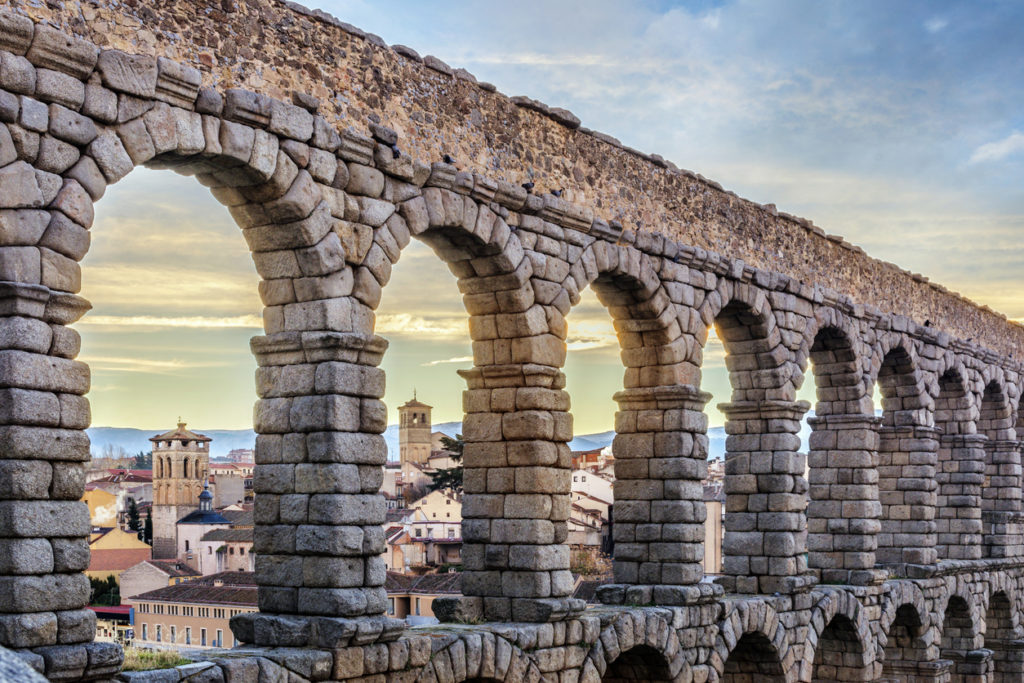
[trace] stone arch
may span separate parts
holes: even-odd
[[[1005,574],[993,574],[990,580],[991,594],[986,597],[984,608],[985,619],[982,625],[984,630],[984,647],[992,652],[992,679],[994,683],[1009,683],[1020,679],[1024,672],[1024,664],[1018,654],[1020,637],[1024,631],[1021,625],[1021,616],[1018,607],[1018,598],[1014,582],[1008,579]]]
[[[981,501],[986,437],[976,433],[978,409],[971,388],[970,373],[961,360],[947,351],[938,372],[933,394],[938,443],[936,463],[936,552],[939,559],[977,559],[981,557],[982,541]]]
[[[676,632],[664,615],[653,610],[645,609],[620,614],[600,632],[598,639],[586,655],[581,680],[589,680],[587,672],[592,669],[596,677],[608,682],[631,680],[689,680],[690,668]]]
[[[773,608],[765,602],[748,602],[727,604],[727,613],[718,623],[718,631],[710,659],[711,667],[722,683],[740,683],[751,679],[771,683],[792,683],[798,679],[799,673],[796,666],[796,657],[790,646],[785,629]]]
[[[828,591],[812,609],[809,633],[805,642],[802,666],[802,680],[819,680],[870,681],[877,679],[880,666],[876,666],[874,640],[870,624],[866,618],[862,606],[853,594],[845,591]]]
[[[882,660],[882,676],[915,675],[919,663],[934,660],[939,653],[926,634],[932,625],[923,591],[918,585],[908,580],[887,582],[877,629],[876,659]]]
[[[514,683],[520,681],[538,681],[544,678],[536,662],[513,642],[487,631],[459,634],[446,646],[433,653],[429,661],[419,672],[415,680],[422,683],[446,681],[452,683],[478,682],[483,683],[501,682]]]
[[[846,317],[831,307],[820,307],[816,312],[798,355],[802,358],[801,367],[806,367],[808,358],[812,364],[817,397],[814,417],[808,420],[812,430],[808,457],[810,502],[807,510],[809,566],[820,570],[824,581],[846,583],[852,578],[850,572],[874,568],[880,510],[874,472],[874,455],[877,448],[876,420],[873,414],[870,397],[864,391],[862,361],[858,353],[858,337]]]
[[[942,609],[938,614],[941,620],[941,629],[939,633],[940,657],[953,661],[952,673],[956,676],[965,676],[974,672],[974,651],[981,647],[983,640],[980,626],[981,622],[970,600],[956,593],[949,594]]]
[[[907,335],[897,332],[879,332],[870,375],[881,390],[883,411],[878,443],[878,489],[882,509],[876,561],[881,564],[922,563],[931,564],[937,560],[935,524],[937,483],[935,479],[938,443],[933,423],[932,404],[918,360],[917,347]]]

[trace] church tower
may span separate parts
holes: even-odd
[[[208,479],[210,437],[187,430],[185,422],[178,422],[177,429],[149,438],[152,443],[153,489],[153,559],[171,559],[177,556],[177,521],[197,508],[197,503]]]
[[[414,398],[398,408],[399,416],[399,430],[400,462],[403,466],[407,463],[426,464],[432,450],[431,428],[431,411],[432,407],[416,400],[414,393]]]

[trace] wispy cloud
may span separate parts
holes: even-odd
[[[947,19],[940,17],[934,17],[927,19],[924,23],[924,27],[928,33],[935,34],[940,32],[946,28],[950,23]]]
[[[262,318],[256,315],[245,315],[225,317],[194,316],[188,317],[143,316],[87,315],[78,324],[85,325],[115,327],[161,327],[194,328],[242,328],[263,329]]]
[[[429,335],[433,337],[458,338],[468,338],[468,317],[431,317],[421,316],[409,313],[392,313],[377,316],[375,333],[383,335]]]
[[[472,363],[474,360],[473,356],[460,356],[444,359],[434,360],[420,364],[423,366],[428,367],[449,364],[457,364]]]
[[[974,151],[970,158],[969,163],[973,164],[1000,161],[1010,156],[1024,151],[1024,134],[1015,131],[1003,139],[981,145]]]
[[[137,357],[116,357],[83,355],[78,359],[89,364],[92,371],[141,373],[156,374],[173,374],[187,369],[223,367],[226,363],[211,361],[203,361],[172,359],[152,359]]]

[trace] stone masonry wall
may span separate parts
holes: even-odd
[[[223,89],[240,86],[290,101],[292,91],[308,92],[322,101],[321,113],[334,125],[364,130],[365,121],[376,120],[399,132],[404,149],[420,160],[440,160],[445,153],[457,159],[461,168],[520,184],[534,178],[538,191],[561,187],[570,201],[592,207],[598,218],[621,221],[627,229],[658,231],[690,245],[742,259],[753,266],[787,274],[797,280],[830,288],[869,308],[903,314],[1006,355],[1024,342],[1024,329],[985,307],[978,307],[937,284],[865,255],[861,250],[807,222],[742,199],[701,176],[680,170],[660,157],[627,149],[611,137],[582,128],[576,116],[523,97],[509,98],[463,71],[399,45],[390,50],[381,39],[324,14],[290,3],[237,0],[95,2],[76,0],[57,3],[16,3],[28,15],[85,38],[101,47],[171,58],[201,70],[203,83]]]

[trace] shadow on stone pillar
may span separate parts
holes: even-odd
[[[435,611],[440,609],[439,619],[535,622],[560,621],[580,614],[586,602],[571,597],[574,584],[569,568],[568,521],[571,499],[571,453],[567,444],[573,435],[568,395],[564,390],[565,377],[556,367],[521,363],[489,366],[458,372],[469,384],[464,396],[466,414],[463,431],[466,444],[464,449],[463,552],[462,598],[435,599]]]
[[[936,477],[938,484],[936,511],[937,553],[939,559],[972,560],[982,558],[982,488],[984,480],[986,436],[977,434],[961,435],[941,435],[939,439],[938,464]]]
[[[984,557],[1001,559],[1020,556],[1024,551],[1024,513],[1021,501],[1022,470],[1021,463],[1021,440],[997,440],[989,442],[986,451],[985,483],[982,504]]]
[[[849,415],[826,415],[809,419],[812,430],[809,450],[808,561],[809,567],[819,571],[822,582],[835,584],[874,585],[885,581],[886,573],[875,568],[875,554],[880,523],[881,509],[878,495],[877,458],[879,418],[872,415],[853,414]]]
[[[711,396],[692,386],[661,386],[625,390],[614,395],[620,409],[616,416],[616,434],[613,444],[615,467],[614,583],[598,588],[597,599],[606,604],[641,604],[674,605],[699,604],[723,593],[721,586],[702,582],[706,511],[702,483],[707,473],[707,418],[702,409]]]
[[[387,452],[382,433],[386,427],[386,409],[380,399],[384,390],[384,373],[377,367],[388,344],[380,337],[338,332],[286,332],[252,339],[251,345],[258,362],[257,391],[260,397],[255,410],[254,427],[257,432],[254,506],[256,569],[260,612],[233,616],[230,625],[237,641],[270,647],[316,647],[330,649],[397,639],[405,628],[404,621],[387,617],[383,527],[386,506],[380,491]]]
[[[727,416],[726,433],[725,491],[726,495],[725,535],[723,546],[723,577],[717,580],[728,592],[789,594],[809,590],[818,579],[808,570],[805,556],[807,531],[805,514],[807,485],[804,477],[806,456],[798,452],[800,421],[811,405],[805,401],[767,400],[719,404],[719,408]]]
[[[84,573],[89,563],[88,539],[91,528],[88,507],[80,501],[84,492],[86,463],[90,460],[89,439],[85,432],[91,418],[86,395],[91,382],[88,365],[74,360],[80,349],[80,335],[66,325],[77,321],[91,306],[77,295],[52,291],[43,286],[4,282],[0,284],[0,448],[3,454],[0,464],[0,647],[31,648],[34,654],[24,654],[53,681],[113,677],[124,658],[119,644],[95,642],[96,616],[87,606],[90,598],[90,581]]]
[[[935,515],[938,485],[936,479],[938,432],[935,428],[913,424],[898,424],[879,428],[879,496],[882,507],[882,521],[875,561],[897,576],[919,577],[934,574],[937,560]],[[898,416],[908,421],[916,417],[916,411],[906,411]]]

